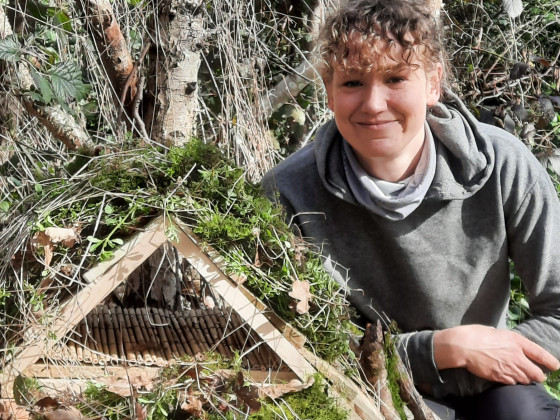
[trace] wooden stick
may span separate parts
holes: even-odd
[[[391,392],[388,386],[388,374],[386,368],[386,359],[384,347],[384,338],[382,330],[381,322],[378,320],[376,325],[368,324],[364,333],[360,347],[360,363],[366,380],[375,387],[379,394],[380,402],[380,409],[381,413],[385,419],[401,419],[393,404]]]
[[[400,389],[400,394],[408,409],[409,408],[413,415],[415,420],[439,420],[439,417],[427,406],[422,397],[418,392],[415,387],[407,369],[401,359],[398,353],[396,353],[397,361],[397,368],[399,375],[398,381]]]
[[[226,352],[228,358],[233,358],[233,354],[231,350],[232,340],[230,336],[226,332],[224,327],[220,321],[218,315],[217,317],[218,311],[208,311],[208,315],[211,319],[216,329],[220,342],[224,348]]]
[[[91,364],[93,358],[92,353],[89,347],[91,339],[88,332],[88,328],[87,317],[85,320],[80,323],[80,330],[82,337],[82,341],[84,348],[84,354],[83,359],[85,363],[87,363]]]
[[[169,318],[171,321],[176,334],[181,345],[184,351],[184,355],[194,356],[194,352],[190,345],[188,338],[185,335],[182,329],[177,316],[175,312],[171,311],[167,311],[169,312]]]
[[[211,350],[207,343],[203,335],[198,327],[198,322],[195,321],[195,317],[191,315],[186,317],[185,318],[188,328],[192,333],[202,352],[207,352]]]

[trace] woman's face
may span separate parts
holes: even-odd
[[[421,63],[413,61],[412,66],[404,62],[397,62],[389,58],[382,58],[367,72],[358,72],[341,69],[335,70],[331,78],[325,82],[327,91],[329,108],[334,112],[336,124],[341,134],[352,147],[365,170],[376,177],[376,166],[389,162],[397,162],[402,166],[409,167],[422,149],[424,138],[424,123],[428,107],[433,105],[438,101],[440,94],[441,65],[427,73]]]

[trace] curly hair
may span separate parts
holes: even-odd
[[[326,20],[319,37],[320,71],[325,80],[329,80],[334,70],[339,69],[362,72],[371,70],[381,57],[403,62],[413,66],[420,64],[428,71],[432,70],[437,63],[441,63],[443,69],[442,84],[446,84],[446,79],[448,73],[446,55],[442,40],[443,28],[438,18],[426,0],[349,0],[330,16]]]

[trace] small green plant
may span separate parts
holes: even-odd
[[[315,382],[310,388],[286,396],[280,401],[276,402],[268,401],[264,401],[261,410],[257,413],[249,416],[249,420],[260,420],[283,419],[291,420],[302,419],[327,420],[344,420],[348,418],[348,412],[339,405],[336,399],[328,395],[328,388],[323,378],[319,375],[315,375]]]
[[[110,420],[123,420],[128,418],[132,418],[133,409],[130,398],[126,398],[107,390],[106,386],[91,382],[88,384],[80,402],[77,406],[81,413],[87,416],[97,418],[101,417]]]

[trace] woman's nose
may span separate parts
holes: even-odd
[[[381,85],[377,84],[373,84],[364,90],[364,96],[362,102],[362,107],[364,111],[375,112],[379,112],[384,110],[387,108],[387,104],[386,89]]]

